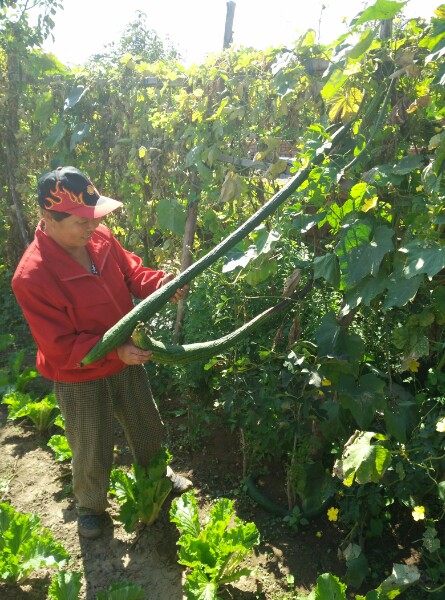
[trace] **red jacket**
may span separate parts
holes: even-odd
[[[36,367],[45,378],[62,382],[77,382],[94,380],[112,375],[127,367],[119,358],[115,349],[91,365],[80,367],[80,362],[105,332],[133,308],[132,295],[143,299],[156,290],[165,273],[144,267],[140,258],[124,249],[107,228],[100,224],[86,246],[100,275],[90,274],[59,245],[46,235],[39,224],[33,241],[23,255],[12,280],[13,291],[28,323],[37,346]]]

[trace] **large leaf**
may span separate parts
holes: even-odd
[[[359,60],[363,55],[367,51],[371,45],[376,35],[375,29],[366,29],[361,35],[358,43],[346,52],[347,57],[354,60]]]
[[[416,240],[405,245],[405,246],[399,250],[407,255],[406,263],[403,272],[405,277],[410,278],[417,276],[424,273],[431,278],[442,270],[445,266],[445,247],[437,246],[430,247],[422,246],[422,242]]]
[[[159,225],[163,232],[172,233],[179,237],[183,235],[185,227],[186,216],[186,212],[183,206],[176,200],[160,199],[156,206],[156,214]]]
[[[279,232],[273,229],[269,231],[264,225],[261,225],[255,229],[251,236],[253,244],[249,245],[247,249],[243,251],[244,244],[240,244],[234,249],[229,252],[226,256],[227,261],[221,270],[225,273],[230,272],[238,268],[244,269],[252,261],[254,261],[260,257],[267,260],[272,254],[281,236]]]
[[[65,99],[64,110],[68,110],[74,107],[88,90],[89,89],[82,85],[78,85],[70,91],[69,96]]]
[[[340,271],[337,256],[333,254],[328,253],[323,256],[314,258],[313,264],[314,266],[314,279],[323,278],[335,289],[337,289],[340,282]]]
[[[117,582],[113,582],[107,590],[101,590],[97,593],[96,600],[143,600],[146,598],[146,594],[143,588],[138,584],[122,581]]]
[[[83,142],[85,137],[89,134],[90,129],[90,125],[87,123],[82,123],[77,126],[70,139],[70,151],[73,151],[75,149],[76,145]]]
[[[181,533],[195,537],[199,536],[201,528],[200,527],[197,504],[193,492],[188,492],[173,500],[170,512],[170,518],[171,522],[175,523]]]
[[[346,289],[351,288],[368,275],[376,275],[384,256],[394,248],[392,240],[394,233],[393,229],[386,226],[377,227],[374,233],[369,229],[369,225],[363,221],[356,221],[346,232],[346,236],[336,249],[339,259],[342,276]]]
[[[404,306],[409,302],[414,299],[420,286],[421,286],[424,280],[423,274],[418,276],[415,276],[409,279],[402,277],[396,277],[394,276],[389,279],[387,285],[387,295],[383,306],[385,310],[394,307],[400,307]]]
[[[418,569],[415,565],[398,564],[394,564],[392,574],[386,579],[382,583],[378,588],[383,594],[387,594],[389,598],[395,598],[394,591],[396,591],[400,593],[412,585],[418,582],[420,578],[420,573]]]
[[[45,141],[46,146],[51,149],[55,148],[55,147],[63,138],[67,130],[67,124],[63,121],[58,121],[52,128]]]
[[[370,373],[364,375],[357,380],[351,377],[342,378],[338,383],[336,387],[341,405],[350,410],[360,428],[365,429],[370,425],[378,409],[383,409],[385,406],[385,393],[384,395],[385,382],[374,374]]]
[[[424,165],[424,157],[420,154],[413,154],[415,155],[404,156],[393,168],[393,173],[401,175],[407,174],[415,170],[423,169]]]
[[[385,275],[380,272],[375,276],[369,276],[363,279],[355,286],[351,289],[346,290],[344,296],[344,305],[340,312],[340,316],[344,316],[361,304],[369,306],[372,300],[382,293],[383,293],[386,288],[388,280]]]
[[[388,449],[381,445],[372,443],[373,438],[378,435],[373,432],[360,432],[353,442],[345,449],[345,457],[342,462],[344,481],[345,485],[350,485],[355,481],[360,484],[364,484],[372,482],[376,483],[380,481],[384,473],[389,467],[391,463],[391,453]]]
[[[399,442],[403,444],[407,442],[409,435],[417,421],[416,417],[417,417],[418,408],[416,402],[413,400],[405,400],[392,405],[384,410],[384,418],[387,432]]]
[[[401,2],[397,2],[390,0],[377,0],[373,5],[364,10],[360,16],[355,22],[355,24],[362,24],[371,21],[376,21],[393,19],[403,8],[407,3],[407,1]]]
[[[350,334],[345,327],[339,326],[334,315],[331,311],[324,316],[315,334],[316,340],[318,347],[318,356],[324,356],[335,357],[343,360],[348,358],[352,361],[360,361],[364,353],[364,346],[363,342],[359,336],[355,334]]]
[[[210,581],[206,574],[201,569],[196,569],[187,575],[184,587],[184,591],[186,592],[186,598],[190,600],[218,600],[217,592],[218,586],[214,581]]]
[[[309,595],[308,600],[347,600],[346,591],[346,584],[342,583],[339,578],[330,573],[326,573],[321,575],[317,578],[315,590]]]
[[[48,590],[49,598],[51,600],[78,600],[82,585],[81,580],[82,574],[78,572],[68,572],[61,570],[54,576],[51,584]]]

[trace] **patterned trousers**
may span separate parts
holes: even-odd
[[[152,395],[148,378],[144,366],[129,366],[122,371],[112,376],[94,381],[70,383],[55,382],[54,389],[65,423],[65,434],[72,453],[73,491],[76,499],[78,514],[100,514],[108,507],[107,496],[109,485],[109,476],[113,465],[114,435],[113,417],[116,417],[122,426],[133,456],[134,462],[146,466],[155,452],[159,450],[165,441],[164,427]]]

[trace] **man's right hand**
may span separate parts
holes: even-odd
[[[128,365],[141,365],[151,359],[152,353],[151,351],[147,351],[137,348],[130,340],[117,348],[117,354],[121,361]]]

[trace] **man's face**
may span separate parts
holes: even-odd
[[[101,218],[91,219],[71,215],[60,221],[56,221],[49,216],[45,216],[45,230],[48,236],[50,237],[63,248],[69,252],[74,251],[85,246],[91,237],[94,231],[101,222]]]

